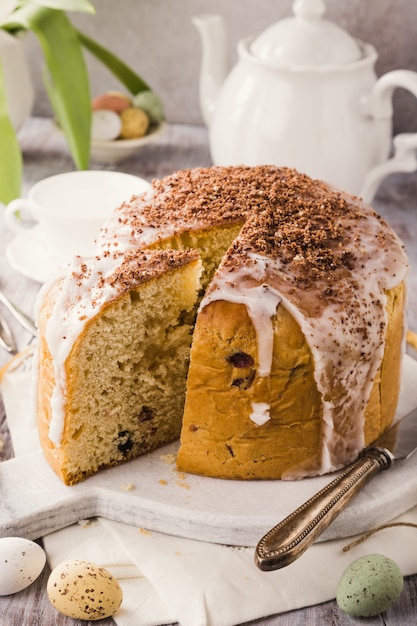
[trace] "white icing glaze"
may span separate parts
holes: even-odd
[[[220,299],[234,303],[245,304],[257,334],[258,352],[258,374],[263,377],[270,375],[272,362],[272,353],[273,331],[271,320],[282,298],[278,291],[267,284],[262,282],[266,277],[263,266],[269,261],[264,257],[258,257],[253,269],[253,273],[249,273],[243,268],[238,275],[233,275],[233,283],[226,280],[221,282],[219,288],[212,291],[201,303],[200,310],[210,302]],[[237,278],[238,288],[234,282]]]
[[[111,255],[107,257],[84,258],[77,256],[62,273],[59,282],[59,292],[51,315],[47,324],[45,337],[50,351],[53,357],[55,384],[51,399],[52,417],[49,428],[49,437],[54,444],[60,446],[64,425],[64,416],[66,385],[65,362],[70,353],[76,339],[82,331],[88,321],[97,314],[103,304],[115,298],[119,290],[100,280],[112,274],[117,263]],[[56,278],[43,286],[39,294],[36,307],[36,315],[39,316],[39,308],[50,288],[56,283]],[[80,274],[84,275],[82,280],[77,280],[73,277]]]
[[[252,411],[250,415],[250,419],[259,426],[264,424],[271,419],[270,416],[270,408],[269,403],[263,402],[256,402],[258,403],[252,402]]]

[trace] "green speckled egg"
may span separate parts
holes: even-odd
[[[163,104],[160,98],[153,92],[148,90],[144,90],[137,94],[133,99],[133,106],[141,109],[146,112],[150,119],[151,123],[158,124],[163,121],[164,117],[164,109]]]
[[[377,615],[385,611],[399,596],[403,588],[403,576],[397,564],[386,556],[378,554],[370,554],[354,561],[344,572],[338,583],[336,599],[340,609],[353,616],[368,617]]]

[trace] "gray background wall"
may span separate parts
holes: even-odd
[[[235,44],[241,37],[261,31],[274,22],[292,14],[292,0],[93,0],[97,15],[71,14],[71,20],[82,30],[107,46],[136,70],[159,94],[164,100],[168,121],[172,123],[202,124],[198,100],[198,79],[201,47],[198,35],[190,20],[193,15],[203,12],[221,13],[225,17],[228,29],[230,62],[236,62]],[[376,68],[378,75],[393,69],[405,68],[417,71],[417,0],[327,0],[326,18],[335,22],[355,37],[374,44],[379,54]],[[27,41],[30,61],[35,82],[36,98],[34,113],[38,115],[52,115],[41,79],[42,56],[36,39],[31,35]],[[407,93],[397,89],[394,99],[395,107],[394,130],[417,130],[417,100]],[[87,58],[93,95],[112,89],[120,88],[119,83],[87,54]]]

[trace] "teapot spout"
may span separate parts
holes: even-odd
[[[201,14],[193,17],[192,22],[196,27],[200,35],[202,46],[202,58],[201,62],[199,86],[200,107],[204,121],[209,127],[216,104],[218,94],[228,72],[227,53],[227,46],[225,25],[222,16],[214,14]]]

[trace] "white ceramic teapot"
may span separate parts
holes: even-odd
[[[239,61],[227,77],[225,26],[221,16],[208,14],[194,17],[193,21],[201,35],[203,53],[200,80],[200,99],[203,117],[209,128],[209,141],[213,163],[219,165],[239,165],[272,164],[290,166],[371,201],[380,182],[387,174],[398,171],[413,171],[417,169],[417,134],[404,133],[394,137],[394,156],[389,159],[392,139],[392,93],[397,86],[407,89],[417,97],[417,74],[407,70],[391,71],[377,80],[374,68],[377,54],[373,46],[354,39],[336,25],[322,18],[325,8],[323,0],[296,0],[293,5],[294,16],[278,22],[259,35],[246,38],[238,43]]]

